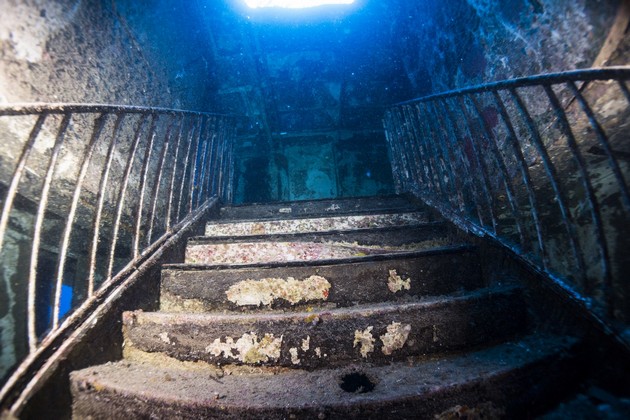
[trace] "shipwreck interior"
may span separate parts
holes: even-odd
[[[207,417],[246,418],[479,418],[524,417],[626,418],[630,413],[630,43],[630,1],[624,0],[357,0],[317,6],[306,0],[284,9],[278,1],[202,0],[0,0],[0,418],[192,418]],[[225,329],[215,341],[190,319],[212,310],[245,317],[250,309],[267,306],[259,324],[273,333],[243,329],[253,347],[235,364],[260,369],[304,369],[304,376],[330,372],[351,401],[321,393],[317,404],[252,402],[249,407],[227,394],[179,394],[170,372],[154,403],[93,379],[123,358],[134,363],[204,363],[222,367],[238,349]],[[417,363],[419,379],[444,351],[447,358],[520,337],[524,332],[568,336],[569,340],[524,339],[539,358],[503,374],[471,373],[456,392],[441,382],[429,391],[422,387],[439,375],[435,370],[412,397],[387,386],[386,368]],[[239,298],[226,305],[209,294],[232,281],[250,282],[255,269],[277,288],[281,277],[306,278],[320,295],[312,306]],[[289,349],[293,326],[282,330],[272,316],[290,316],[292,309],[308,313],[309,337]],[[341,321],[352,316],[388,323],[375,352],[371,327]],[[380,269],[395,296],[359,292]],[[428,293],[408,283],[421,278],[442,301],[427,304]],[[354,337],[346,348],[326,342],[346,331]],[[302,378],[287,372],[286,388],[299,389]],[[199,350],[194,341],[175,351],[186,337],[208,340]],[[478,332],[461,332],[456,320],[478,327]],[[554,359],[545,345],[573,356]],[[195,328],[167,329],[183,323],[180,311]],[[383,400],[368,404],[360,395],[382,395]],[[291,254],[308,242],[308,257]],[[169,355],[168,362],[148,359],[161,352]],[[219,248],[231,257],[207,258]],[[412,384],[411,373],[394,373]],[[252,369],[250,385],[262,381]]]

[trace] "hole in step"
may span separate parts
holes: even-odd
[[[344,375],[341,380],[340,386],[344,391],[352,393],[365,393],[373,391],[375,384],[368,376],[362,373],[358,372],[354,372]]]

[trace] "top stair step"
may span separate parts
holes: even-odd
[[[274,220],[238,221],[227,222],[223,221],[209,222],[206,226],[205,235],[209,237],[237,237],[242,236],[265,235],[343,231],[384,227],[415,226],[429,222],[429,218],[425,212],[405,212],[401,213],[387,213],[340,215]]]
[[[252,220],[297,218],[367,213],[388,213],[418,211],[418,205],[412,203],[405,197],[394,195],[389,196],[354,198],[303,201],[247,205],[221,208],[221,219],[226,221],[231,220]]]

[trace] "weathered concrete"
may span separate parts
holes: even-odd
[[[247,264],[277,261],[299,261],[336,259],[428,249],[442,247],[458,243],[458,238],[447,235],[446,226],[440,223],[432,223],[413,227],[401,227],[361,230],[345,232],[325,232],[314,234],[297,234],[227,238],[192,238],[188,243],[185,263],[202,264]]]
[[[348,262],[341,260],[336,263],[323,265],[316,261],[306,266],[287,267],[286,263],[273,267],[257,267],[237,269],[188,265],[172,265],[162,269],[161,295],[160,302],[161,310],[169,312],[190,312],[220,310],[263,310],[268,307],[273,308],[306,307],[316,305],[349,306],[362,303],[391,301],[418,297],[453,293],[459,290],[471,290],[482,286],[485,281],[482,277],[477,254],[469,247],[454,247],[443,252],[426,251],[408,253],[403,256],[380,257],[376,260],[357,262]],[[266,306],[246,305],[240,306],[226,299],[226,291],[234,285],[247,280],[259,281],[263,279],[305,279],[314,275],[323,276],[331,285],[327,299],[320,301],[306,302],[293,305],[280,298]],[[393,292],[387,287],[392,270],[410,284],[410,289]]]
[[[388,196],[377,197],[338,199],[334,199],[302,201],[225,207],[221,209],[221,220],[256,220],[279,219],[289,219],[302,217],[333,216],[347,214],[399,212],[418,211],[418,205],[410,202],[408,198],[403,196],[387,195]]]
[[[482,411],[484,418],[526,418],[539,413],[553,399],[562,396],[580,374],[569,352],[576,341],[549,336],[531,336],[524,339],[471,353],[438,359],[415,359],[380,367],[354,365],[338,369],[329,369],[306,372],[302,370],[269,370],[259,369],[243,372],[229,367],[218,369],[203,365],[163,360],[159,368],[152,364],[124,361],[86,369],[72,373],[74,418],[110,419],[135,418],[319,418],[431,418],[450,409],[453,413]],[[370,392],[346,392],[339,386],[352,374],[365,376],[374,387]],[[560,372],[567,380],[558,380]]]
[[[428,298],[417,302],[391,305],[365,305],[349,308],[282,313],[228,314],[213,313],[207,314],[127,312],[123,319],[126,346],[149,352],[161,352],[181,360],[203,361],[220,364],[237,363],[275,365],[314,368],[366,361],[372,363],[386,363],[392,360],[403,360],[409,356],[454,350],[499,340],[517,333],[526,326],[525,308],[518,289],[488,289],[445,297]],[[291,348],[298,349],[299,363],[290,352]],[[399,345],[391,345],[392,340],[399,341]]]
[[[429,221],[426,212],[414,212],[412,213],[377,214],[355,215],[279,220],[257,221],[222,222],[207,223],[206,227],[205,236],[210,237],[224,237],[284,234],[339,231],[343,231],[359,229],[380,228],[400,226],[415,226]]]

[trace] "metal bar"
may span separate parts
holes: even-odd
[[[224,142],[225,138],[225,128],[222,123],[217,127],[215,135],[216,139],[215,144],[215,155],[213,159],[213,163],[215,170],[212,171],[212,177],[211,184],[212,194],[221,195],[222,185],[219,184],[220,174],[221,169],[223,161],[220,152]]]
[[[523,155],[519,141],[515,130],[504,103],[498,92],[493,92],[494,102],[498,110],[502,120],[508,132],[507,140],[511,147],[515,157],[527,192],[531,215],[533,220],[542,264],[544,269],[547,269],[549,262],[549,257],[546,252],[543,235],[542,228],[541,218],[538,212],[538,205],[533,186],[533,184],[525,158]]]
[[[173,115],[168,122],[163,144],[161,156],[158,161],[158,167],[156,168],[153,186],[153,191],[151,195],[152,199],[152,203],[150,213],[148,214],[149,226],[146,237],[147,239],[146,243],[148,247],[151,244],[153,232],[155,215],[159,196],[160,185],[161,183],[165,161],[170,144],[172,127],[175,125],[174,118],[175,119]]]
[[[78,206],[83,184],[92,155],[108,116],[107,114],[102,114],[94,121],[94,127],[92,131],[92,135],[84,155],[80,170],[77,179],[69,211],[67,217],[64,230],[60,244],[60,249],[58,263],[58,273],[65,273],[65,263],[72,233],[75,216]],[[88,296],[91,296],[92,291],[88,290]]]
[[[198,199],[198,205],[206,200],[208,180],[210,177],[208,176],[211,166],[211,160],[213,149],[214,138],[213,133],[213,127],[214,121],[209,119],[208,119],[204,136],[204,146],[205,150],[203,155],[203,161],[200,179],[200,187]]]
[[[16,103],[8,105],[0,105],[0,116],[10,116],[40,114],[44,113],[49,114],[62,114],[71,113],[75,114],[84,113],[117,113],[149,115],[158,115],[156,114],[169,115],[209,116],[232,117],[230,118],[245,117],[240,115],[216,113],[203,112],[157,107],[148,107],[124,105],[106,104],[55,103]]]
[[[589,81],[614,79],[619,80],[626,80],[630,79],[630,66],[612,66],[604,68],[576,70],[572,71],[554,73],[542,74],[479,85],[466,88],[453,90],[437,94],[430,95],[401,102],[391,105],[396,106],[419,102],[426,102],[438,98],[457,97],[468,94],[474,94],[521,87],[536,86],[543,84],[555,84],[564,83],[568,81]]]
[[[439,181],[439,171],[433,155],[429,150],[428,142],[430,137],[427,133],[427,126],[420,121],[420,116],[424,114],[418,105],[414,105],[412,116],[412,122],[418,130],[419,136],[419,149],[425,160],[426,164],[423,165],[425,169],[425,173],[428,181],[427,186],[432,189],[441,194],[444,194],[441,183]]]
[[[154,115],[152,121],[148,137],[148,144],[145,152],[139,185],[140,189],[138,199],[138,204],[137,208],[133,244],[133,259],[137,258],[140,254],[139,248],[141,231],[141,227],[144,204],[144,198],[146,187],[146,180],[148,173],[155,139],[157,135],[156,134],[157,124],[159,119],[159,115]]]
[[[608,159],[611,168],[619,186],[623,202],[629,212],[630,210],[630,193],[618,163],[609,144],[608,139],[603,129],[597,120],[594,113],[588,103],[573,82],[567,82],[567,85],[580,104],[590,123],[595,132],[597,138]]]
[[[459,174],[459,173],[455,165],[456,164],[455,153],[452,148],[451,139],[449,135],[448,130],[443,119],[437,111],[436,102],[431,102],[428,106],[430,105],[430,112],[437,124],[439,130],[437,131],[442,134],[439,136],[441,140],[439,143],[446,155],[445,162],[448,162],[448,167],[450,167],[449,178],[454,191],[453,197],[456,198],[457,205],[461,213],[464,213],[465,208],[463,195],[463,184],[460,177],[455,174]]]
[[[559,127],[567,139],[567,144],[577,164],[591,212],[591,216],[595,229],[595,233],[600,251],[605,290],[604,292],[608,308],[612,308],[611,301],[610,290],[612,290],[612,276],[609,261],[609,252],[606,240],[600,208],[596,197],[595,190],[588,173],[586,161],[580,151],[579,147],[565,113],[556,94],[548,84],[543,86],[557,117]],[[586,294],[591,294],[590,286],[588,282],[584,285]]]
[[[410,149],[413,161],[413,166],[412,171],[416,185],[422,185],[425,183],[424,174],[421,168],[422,159],[417,148],[418,140],[418,135],[415,124],[413,124],[411,115],[412,111],[409,106],[401,107],[408,135],[408,148]]]
[[[148,115],[141,115],[135,132],[132,146],[130,150],[126,165],[125,171],[122,178],[117,204],[116,213],[114,222],[108,262],[108,266],[106,279],[110,279],[112,277],[113,267],[115,259],[115,253],[122,214],[124,207],[125,198],[130,176],[138,147],[142,134],[142,129],[147,119]]]
[[[31,353],[37,349],[38,338],[36,331],[36,299],[37,271],[41,234],[47,206],[49,198],[49,194],[54,172],[61,150],[65,138],[65,134],[71,119],[71,114],[65,114],[60,124],[52,151],[50,157],[46,174],[44,179],[34,225],[33,238],[30,258],[28,282],[27,295],[27,322],[29,349]]]
[[[447,186],[448,181],[444,180],[444,175],[446,172],[443,159],[438,152],[436,145],[437,141],[434,127],[431,123],[432,119],[430,117],[425,104],[416,104],[420,115],[425,115],[425,123],[421,125],[426,129],[425,133],[427,152],[431,158],[435,171],[434,175],[436,176],[443,202],[449,202],[449,189]],[[450,176],[448,176],[448,177],[450,181]]]
[[[18,187],[24,171],[27,159],[40,132],[43,124],[49,114],[44,113],[39,116],[30,132],[29,136],[23,148],[17,164],[14,170],[4,202],[2,212],[0,219],[0,252],[3,246],[10,215],[15,197],[17,193]]]
[[[403,136],[401,132],[402,128],[402,123],[400,119],[399,109],[394,109],[391,116],[393,120],[394,128],[395,142],[398,152],[400,159],[400,166],[401,172],[400,174],[403,187],[406,191],[409,187],[410,173],[409,163],[408,165],[406,150],[404,143]]]
[[[413,135],[413,141],[411,145],[414,149],[417,161],[416,163],[417,167],[416,171],[419,173],[420,182],[419,186],[432,186],[432,180],[429,175],[430,171],[427,164],[428,160],[424,153],[423,146],[423,140],[421,131],[418,125],[418,121],[416,117],[416,108],[412,106],[404,106],[403,109],[406,110],[408,123],[411,127]]]
[[[207,129],[207,123],[208,125],[207,118],[201,117],[201,124],[198,136],[197,137],[197,143],[194,149],[194,153],[193,164],[191,172],[191,190],[189,205],[189,214],[195,207],[195,202],[198,201],[194,199],[199,195],[199,176],[201,161],[200,161],[202,154],[199,149],[202,148],[202,142],[204,135],[204,133]]]
[[[114,155],[118,141],[118,133],[121,125],[125,117],[125,114],[118,114],[113,130],[112,137],[107,153],[106,161],[101,174],[101,178],[97,200],[97,205],[96,212],[93,223],[93,234],[90,249],[90,255],[88,279],[88,291],[93,291],[94,287],[97,255],[100,235],[100,227],[107,186],[109,181],[109,175]],[[58,327],[59,308],[63,275],[62,271],[63,267],[59,263],[57,274],[57,281],[55,299],[55,311],[53,329]]]
[[[497,140],[483,115],[482,116],[481,107],[477,99],[473,94],[467,97],[471,100],[478,122],[480,122],[487,137],[490,151],[494,161],[497,166],[502,177],[501,181],[503,183],[511,212],[514,219],[516,228],[518,233],[521,246],[526,247],[526,241],[521,223],[522,219],[516,196],[514,187],[512,184],[510,175],[498,145]]]
[[[394,111],[389,111],[386,121],[386,128],[385,132],[386,140],[389,146],[390,152],[391,150],[393,179],[394,179],[396,192],[400,194],[404,192],[404,186],[402,180],[402,172],[401,168],[400,155],[396,142],[395,134],[393,126],[392,118],[391,113]]]
[[[465,126],[467,127],[471,150],[475,163],[479,169],[483,182],[484,191],[490,200],[489,207],[492,224],[492,232],[496,235],[498,231],[498,220],[494,210],[499,207],[496,203],[496,200],[494,195],[486,162],[480,151],[471,131],[469,131],[471,117],[470,117],[468,109],[463,97],[458,97],[458,107],[462,119],[466,122]]]
[[[402,193],[403,188],[399,178],[399,157],[397,153],[396,149],[393,143],[394,142],[392,128],[391,117],[390,115],[391,111],[388,111],[383,120],[384,127],[384,131],[386,143],[388,147],[392,170],[392,176],[394,183],[394,188],[397,193]]]
[[[165,226],[166,232],[170,232],[172,224],[171,219],[173,204],[174,190],[175,180],[177,172],[177,166],[179,162],[179,155],[181,140],[183,136],[186,116],[181,116],[181,122],[177,137],[177,140],[175,148],[175,154],[173,160],[173,168],[170,182],[168,190],[168,200],[166,216],[165,221]],[[192,126],[192,120],[189,125]]]
[[[577,241],[578,236],[575,227],[575,223],[566,203],[567,203],[564,193],[561,189],[557,179],[557,174],[542,140],[539,132],[531,116],[518,92],[514,89],[508,89],[510,96],[516,105],[519,112],[525,121],[527,128],[531,135],[531,139],[541,158],[544,168],[555,194],[561,213],[562,222],[568,232],[569,240],[574,257],[578,265],[578,271],[585,279],[586,271],[583,253]]]
[[[472,203],[476,210],[478,221],[481,226],[485,225],[482,208],[479,202],[479,198],[480,194],[471,170],[470,162],[466,157],[463,148],[463,137],[460,132],[457,122],[445,99],[435,101],[440,105],[443,111],[442,115],[445,115],[448,120],[445,125],[448,132],[446,136],[450,143],[451,147],[462,167],[464,178],[462,190],[464,194],[469,190],[466,187],[466,181],[470,182]]]
[[[175,219],[176,223],[180,221],[181,208],[183,200],[183,195],[185,190],[186,176],[188,169],[189,160],[192,146],[193,138],[196,129],[197,129],[199,120],[197,119],[197,124],[193,124],[188,134],[187,149],[186,151],[184,164],[182,168],[181,181],[179,192],[179,197],[177,207],[176,217]],[[190,121],[195,121],[194,119]]]
[[[217,167],[218,168],[217,175],[217,195],[222,199],[224,198],[225,184],[225,176],[224,176],[226,168],[225,166],[228,161],[226,158],[227,145],[225,131],[226,127],[223,125],[221,132],[221,140],[218,151],[219,153],[219,161]]]

